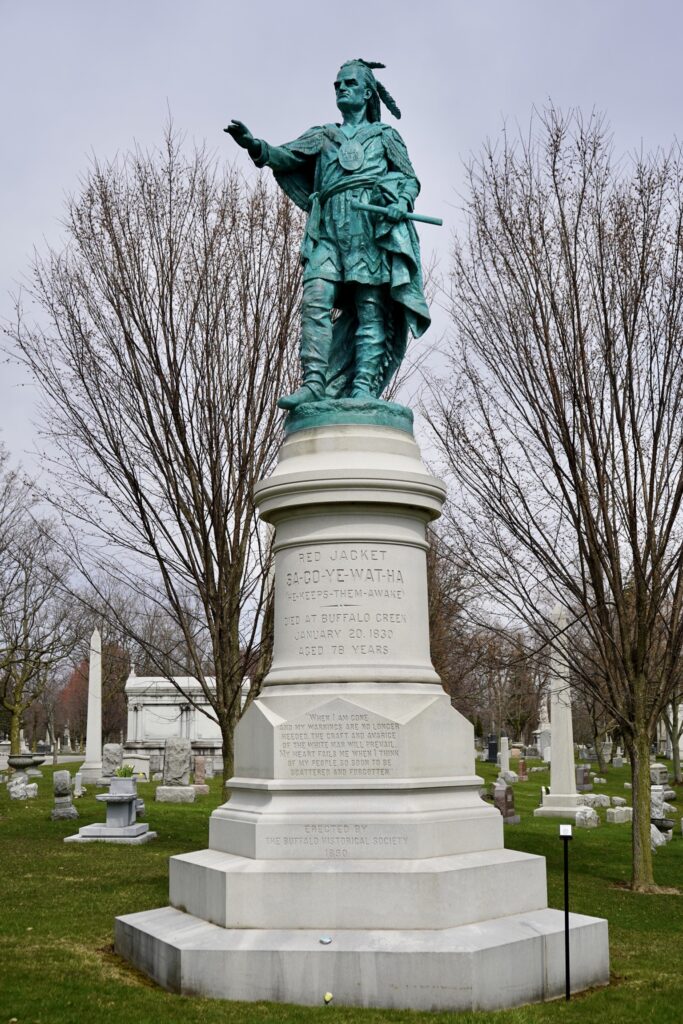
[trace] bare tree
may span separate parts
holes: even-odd
[[[183,639],[182,669],[197,677],[222,731],[225,777],[233,772],[233,731],[240,714],[240,688],[247,664],[267,669],[270,537],[255,517],[253,485],[271,470],[281,441],[281,416],[276,409],[276,397],[292,388],[293,351],[298,332],[300,215],[286,199],[273,195],[260,183],[250,186],[233,170],[221,171],[202,149],[185,156],[180,140],[169,130],[162,151],[149,154],[137,150],[109,164],[95,163],[65,210],[66,247],[35,258],[30,293],[42,309],[43,323],[26,323],[19,306],[13,335],[20,357],[30,368],[43,395],[45,432],[54,451],[52,496],[69,528],[78,567],[97,589],[99,580],[130,591],[173,618]],[[118,604],[113,611],[125,628],[125,615]],[[159,671],[173,674],[166,654]],[[106,588],[99,585],[98,602],[106,601]]]
[[[550,110],[533,121],[529,135],[512,143],[505,135],[499,149],[489,144],[469,169],[469,233],[454,255],[453,318],[457,333],[450,356],[451,374],[435,391],[430,420],[460,496],[457,527],[470,547],[473,570],[487,585],[494,605],[556,643],[548,610],[558,601],[567,608],[595,663],[590,670],[573,664],[574,678],[596,696],[621,732],[632,763],[634,804],[632,888],[646,891],[654,885],[651,853],[649,751],[657,720],[669,700],[683,641],[683,520],[681,516],[683,452],[683,163],[679,149],[616,163],[603,121]]]
[[[12,754],[20,754],[20,731],[25,713],[47,693],[55,668],[68,656],[73,645],[73,628],[63,593],[69,571],[67,563],[57,554],[53,535],[48,524],[30,517],[30,505],[20,520],[14,522],[11,537],[6,535],[0,563],[1,596],[0,603],[0,703],[10,715],[10,742]]]

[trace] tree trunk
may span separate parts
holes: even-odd
[[[633,822],[632,827],[632,868],[631,887],[634,891],[643,892],[652,891],[654,884],[652,854],[650,837],[651,811],[650,753],[650,733],[646,726],[637,727],[629,743],[629,752],[632,769]]]
[[[604,734],[599,732],[594,727],[594,737],[593,741],[598,765],[598,770],[601,775],[605,773],[605,766],[602,741]]]
[[[681,772],[680,743],[679,695],[675,693],[672,701],[671,730],[672,754],[674,783],[679,785],[683,783],[683,776]]]
[[[17,755],[21,754],[20,743],[21,712],[15,709],[11,711],[10,728],[10,755]]]
[[[223,782],[225,787],[229,779],[233,778],[234,772],[234,731],[236,723],[230,720],[221,723],[223,766]],[[227,801],[230,797],[230,793],[229,789],[225,789],[225,798]]]

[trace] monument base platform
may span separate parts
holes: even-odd
[[[580,793],[568,794],[554,794],[544,794],[542,805],[534,810],[534,816],[559,819],[576,822],[578,812],[585,813],[587,806],[584,802]]]
[[[183,994],[247,1001],[263,1000],[321,1006],[324,993],[331,992],[336,1005],[437,1011],[492,1010],[555,998],[564,994],[564,914],[559,910],[544,909],[446,929],[416,930],[226,929],[176,909],[171,907],[119,917],[116,922],[116,951],[166,989]],[[570,917],[571,982],[573,992],[609,983],[607,921],[574,913]]]

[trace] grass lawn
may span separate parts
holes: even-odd
[[[683,1019],[683,895],[634,895],[622,887],[629,877],[630,825],[604,825],[595,830],[577,830],[570,848],[571,910],[609,919],[612,985],[563,1001],[492,1013],[438,1014],[345,1008],[339,1006],[304,1008],[289,1005],[232,1003],[172,995],[153,985],[113,953],[113,917],[167,904],[168,856],[207,846],[209,812],[220,803],[220,780],[211,780],[211,794],[192,805],[155,804],[152,783],[138,786],[148,806],[145,818],[160,837],[144,847],[62,843],[80,825],[104,819],[104,805],[96,803],[94,786],[77,804],[80,822],[51,822],[53,768],[43,765],[37,800],[11,802],[4,786],[0,787],[0,1024],[16,1019],[21,1024],[86,1024],[111,1020],[132,1024],[253,1024],[257,1022],[398,1022],[530,1024],[579,1022],[680,1024]],[[546,772],[514,787],[522,824],[505,828],[506,846],[547,857],[550,907],[562,907],[562,851],[557,822],[533,819],[531,811],[539,802],[539,786],[549,781]],[[682,787],[674,840],[655,855],[656,880],[661,887],[683,886]],[[608,768],[607,783],[596,791],[630,797],[624,786],[629,770]],[[478,762],[476,770],[490,782],[495,777],[492,767]]]

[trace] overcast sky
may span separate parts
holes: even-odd
[[[77,190],[79,177],[93,153],[103,160],[137,143],[150,147],[159,142],[168,113],[189,139],[207,140],[226,161],[236,161],[249,174],[258,173],[222,130],[232,116],[245,121],[255,134],[275,143],[289,140],[310,125],[337,119],[332,83],[341,61],[357,56],[387,64],[379,76],[402,109],[400,128],[423,186],[417,209],[444,218],[446,228],[421,228],[423,250],[436,248],[445,263],[464,179],[462,165],[487,137],[496,137],[503,122],[527,124],[533,106],[551,101],[562,107],[596,108],[608,114],[618,151],[667,145],[683,131],[683,78],[680,53],[683,36],[683,4],[678,0],[493,0],[347,0],[343,3],[267,0],[0,0],[2,131],[0,146],[0,316],[11,316],[10,295],[24,276],[34,246],[59,239],[59,220],[65,194]],[[0,376],[0,434],[14,455],[30,468],[35,396],[19,372],[8,366]]]

